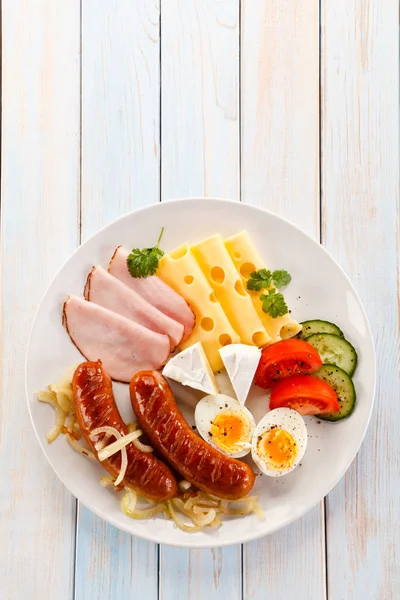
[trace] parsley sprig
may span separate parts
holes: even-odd
[[[286,270],[279,270],[271,271],[264,268],[258,271],[252,272],[247,283],[247,290],[258,292],[264,290],[268,290],[268,293],[262,294],[260,296],[263,311],[268,314],[273,318],[283,316],[289,312],[285,299],[282,293],[278,292],[276,288],[281,288],[287,286],[291,281],[291,276]]]
[[[155,274],[159,264],[159,260],[163,257],[164,253],[159,247],[164,231],[164,227],[163,227],[156,245],[155,247],[141,249],[137,248],[132,250],[127,259],[127,264],[130,274],[135,278],[144,278]]]
[[[258,271],[252,272],[249,279],[247,283],[247,288],[252,291],[260,291],[263,289],[268,289],[273,285],[277,288],[281,288],[287,286],[291,281],[291,276],[287,271],[283,270],[276,270],[272,272],[264,268]]]
[[[262,307],[264,312],[268,314],[273,318],[283,316],[288,313],[288,307],[286,303],[285,299],[282,293],[278,293],[275,289],[270,289],[268,294],[261,294],[259,299],[263,302]]]

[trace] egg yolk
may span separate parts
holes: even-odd
[[[221,449],[227,453],[233,453],[243,451],[243,443],[249,441],[251,427],[248,416],[239,411],[228,410],[218,414],[212,422],[210,429],[210,434],[214,443]]]
[[[260,457],[265,463],[268,468],[273,471],[278,471],[292,467],[298,453],[298,447],[296,442],[292,435],[287,431],[276,427],[265,432],[258,438],[257,447],[257,452]]]

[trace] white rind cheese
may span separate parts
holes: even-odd
[[[163,370],[163,375],[186,386],[214,395],[219,392],[214,375],[201,343],[199,342],[191,346],[169,360]]]
[[[242,344],[234,344],[224,347],[219,350],[220,355],[239,402],[244,405],[248,395],[257,368],[261,357],[261,350],[253,346]]]

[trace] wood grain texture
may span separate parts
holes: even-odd
[[[77,245],[77,217],[79,182],[79,0],[45,2],[41,1],[3,0],[3,78],[1,260],[0,385],[0,597],[4,600],[54,598],[69,600],[72,595],[75,527],[75,501],[54,474],[44,458],[34,435],[26,406],[24,384],[24,361],[30,325],[42,294],[51,277]]]
[[[319,23],[318,0],[240,0],[206,0],[161,0],[126,0],[3,0],[3,75],[1,247],[0,262],[0,598],[6,600],[137,598],[148,600],[200,599],[259,600],[397,600],[400,596],[400,464],[398,392],[400,386],[399,227],[398,183],[399,179],[399,9],[396,1],[360,0],[321,0],[322,74],[322,239],[353,279],[367,308],[375,336],[379,369],[377,404],[365,443],[352,468],[327,499],[327,573],[325,569],[324,509],[322,505],[282,532],[253,543],[217,550],[191,551],[157,546],[119,532],[79,506],[75,549],[75,501],[48,467],[34,437],[24,401],[23,364],[29,328],[40,297],[51,277],[80,241],[80,223],[83,239],[128,210],[172,197],[201,195],[231,197],[271,209],[292,220],[315,237],[319,238]],[[82,13],[82,57],[80,53],[80,9]],[[82,112],[80,117],[80,74],[82,78]]]
[[[159,4],[149,0],[134,2],[127,0],[85,0],[82,6],[82,241],[112,220],[127,211],[159,201]],[[121,532],[105,523],[83,507],[79,506],[77,535],[75,599],[82,600],[117,597],[122,600],[134,597],[149,600],[157,599],[157,546]]]
[[[241,109],[242,118],[241,177],[242,201],[265,207],[286,217],[318,239],[319,234],[319,0],[299,0],[294,3],[290,0],[242,0],[241,69],[242,74]]]
[[[326,246],[344,267],[355,283],[367,310],[375,337],[378,366],[378,386],[374,413],[364,444],[350,470],[329,496],[327,503],[328,565],[328,595],[330,599],[394,600],[400,598],[400,479],[399,458],[400,454],[398,394],[400,386],[399,321],[399,221],[398,206],[399,150],[398,144],[399,126],[398,2],[390,0],[383,5],[377,0],[349,2],[342,0],[325,0],[322,23],[323,57],[322,151],[323,213],[323,237]]]
[[[190,0],[183,2],[168,0],[161,4],[162,126],[162,200],[186,196],[217,196],[239,199],[239,121],[238,117],[239,31],[239,1]],[[160,597],[164,600],[180,599],[227,598],[234,600],[241,598],[241,546],[217,550],[191,550],[171,548],[160,546]]]
[[[86,238],[112,220],[129,211],[159,201],[159,3],[152,0],[83,0],[82,5],[82,237]]]
[[[241,575],[241,545],[235,545],[227,548],[192,550],[185,550],[177,548],[161,547],[160,578],[160,600],[180,600],[184,599],[202,600],[206,598],[212,600],[218,600],[225,598],[232,600],[241,600],[242,596]]]
[[[157,599],[158,572],[157,568],[158,556],[156,544],[146,542],[137,537],[128,535],[109,525],[79,504],[76,546],[77,552],[75,590],[75,600],[93,600],[113,598],[151,600]]]
[[[162,199],[190,196],[194,194],[237,199],[239,195],[239,140],[238,117],[239,31],[239,0],[227,0],[223,2],[212,0],[168,0],[161,3],[162,49],[161,57],[162,79]]]
[[[267,208],[289,218],[318,239],[319,233],[319,9],[317,0],[301,0],[294,3],[287,0],[244,0],[242,4],[241,75],[242,172],[241,177],[242,201]],[[322,600],[325,596],[324,508],[322,504],[295,524],[276,534],[244,546],[243,599],[250,600],[295,598],[299,600]]]

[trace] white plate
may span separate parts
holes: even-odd
[[[51,283],[36,314],[27,351],[26,370],[26,387],[28,404],[34,428],[45,455],[62,482],[81,502],[106,521],[122,530],[159,543],[192,547],[220,546],[247,541],[274,532],[302,516],[328,494],[349,467],[363,440],[372,410],[375,384],[375,360],[373,342],[366,314],[352,284],[337,263],[322,247],[291,223],[269,212],[250,206],[223,200],[190,199],[157,204],[127,215],[106,227],[75,251]],[[121,511],[119,497],[111,490],[102,488],[98,482],[104,472],[100,466],[73,451],[62,436],[49,445],[44,437],[54,421],[54,410],[36,400],[35,391],[43,388],[74,362],[81,361],[82,357],[70,340],[61,323],[61,307],[68,293],[81,294],[88,273],[94,264],[106,266],[116,246],[122,244],[128,248],[152,246],[156,240],[163,225],[165,229],[162,245],[165,252],[186,241],[192,242],[216,233],[228,236],[246,228],[269,267],[287,269],[294,279],[285,292],[294,317],[300,320],[319,318],[337,323],[356,348],[359,355],[359,364],[354,378],[357,394],[356,408],[349,419],[336,423],[319,423],[312,417],[306,418],[309,435],[308,447],[301,466],[285,477],[276,479],[264,476],[258,479],[255,489],[265,513],[265,521],[260,521],[254,516],[226,520],[220,528],[192,534],[177,529],[173,523],[160,518],[143,521],[131,520]],[[267,397],[254,389],[248,405],[257,420],[267,411]],[[132,420],[127,386],[118,383],[115,387],[117,400],[124,418]],[[175,386],[180,401],[194,404],[196,395]],[[190,418],[192,410],[186,406],[184,413]]]

